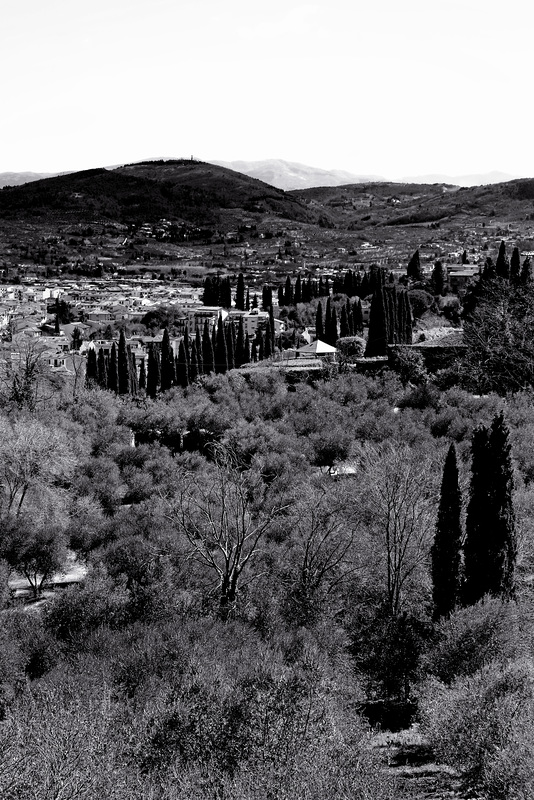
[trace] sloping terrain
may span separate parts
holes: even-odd
[[[5,188],[0,194],[0,216],[9,219],[25,217],[82,220],[100,217],[119,222],[155,221],[163,217],[192,223],[218,225],[225,210],[239,210],[255,214],[270,213],[294,220],[309,221],[310,215],[299,199],[261,182],[222,167],[193,161],[162,161],[128,165],[112,170],[94,169],[32,182],[19,187]]]

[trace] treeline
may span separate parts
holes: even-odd
[[[263,329],[258,329],[252,338],[246,331],[241,317],[236,327],[233,320],[224,321],[219,314],[217,325],[211,328],[206,320],[202,335],[198,329],[192,338],[187,327],[179,342],[178,353],[174,353],[167,328],[164,329],[161,343],[149,343],[146,364],[144,355],[137,359],[126,342],[124,331],[121,330],[118,343],[112,342],[108,355],[103,348],[89,348],[87,355],[85,382],[86,388],[100,387],[120,395],[136,395],[141,391],[151,398],[174,387],[185,388],[202,376],[221,374],[249,363],[271,358],[275,351],[274,321],[271,315]]]

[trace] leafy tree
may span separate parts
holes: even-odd
[[[52,576],[55,572],[61,570],[66,562],[66,551],[65,542],[61,533],[51,525],[34,524],[34,518],[25,515],[8,524],[2,545],[2,555],[10,566],[25,576],[31,588],[34,598],[40,595],[44,585]]]
[[[457,460],[455,446],[451,443],[444,465],[435,537],[431,552],[434,617],[449,616],[459,603],[461,598],[461,551],[462,541],[461,510],[462,500],[459,485]]]

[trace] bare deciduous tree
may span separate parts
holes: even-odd
[[[390,612],[395,616],[401,611],[406,589],[422,577],[421,567],[427,563],[434,531],[439,488],[437,484],[439,469],[431,458],[403,444],[385,442],[377,445],[367,443],[361,446],[357,455],[357,463],[360,487],[358,512],[371,532],[373,542],[377,546],[373,557],[378,558],[385,574],[386,596]]]
[[[214,463],[207,474],[185,475],[169,507],[169,515],[179,532],[186,538],[190,548],[190,556],[215,576],[219,593],[219,611],[221,618],[226,619],[234,612],[240,591],[249,583],[259,577],[262,571],[251,566],[257,561],[261,542],[276,520],[288,507],[286,502],[270,503],[263,496],[264,486],[259,473],[253,469],[243,470],[231,448],[217,444],[214,449]]]

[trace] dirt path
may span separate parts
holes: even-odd
[[[483,800],[482,796],[466,788],[461,774],[452,768],[434,761],[432,752],[415,727],[407,731],[396,733],[377,733],[375,744],[382,757],[385,772],[395,778],[398,788],[394,800]]]

